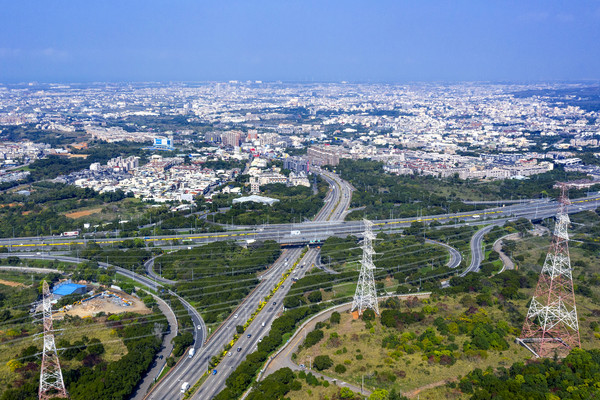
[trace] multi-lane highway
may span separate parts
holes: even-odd
[[[282,306],[283,300],[291,287],[293,278],[300,279],[314,265],[318,262],[320,252],[314,248],[310,248],[298,263],[291,275],[287,278],[270,300],[269,304],[260,312],[218,367],[216,375],[210,375],[193,397],[195,399],[211,399],[224,388],[227,376],[244,360],[246,356],[256,350],[258,342],[269,332],[271,323],[276,317]],[[324,171],[319,171],[321,175],[330,185],[330,190],[325,199],[326,204],[315,217],[315,221],[337,221],[342,220],[350,204],[351,194],[353,189],[350,184],[340,179],[337,175]],[[300,256],[299,252],[286,257],[286,264],[283,270],[291,268]],[[293,249],[297,252],[301,249]],[[273,285],[273,281],[269,285]]]
[[[328,194],[328,201],[321,211],[317,220],[304,223],[268,225],[259,228],[201,234],[157,236],[140,238],[144,241],[166,246],[172,239],[198,244],[221,240],[275,240],[284,244],[304,243],[316,240],[323,240],[332,235],[344,236],[350,234],[359,235],[362,231],[362,221],[348,221],[334,220],[345,213],[342,206],[334,211],[337,201],[329,199]],[[374,222],[374,230],[392,230],[408,226],[417,221],[426,223],[436,221],[442,223],[453,222],[457,224],[471,224],[484,225],[494,222],[501,222],[522,217],[529,219],[541,219],[555,215],[557,206],[555,201],[545,201],[516,204],[504,207],[494,208],[473,212],[456,213],[410,218],[379,220]],[[84,245],[87,241],[80,238],[48,237],[33,237],[29,238],[0,238],[0,247],[7,247],[11,251],[19,251],[40,248],[68,249],[72,245]],[[570,213],[597,208],[600,204],[600,196],[596,195],[573,200],[569,209]],[[347,206],[350,196],[344,197],[351,190],[347,188],[337,189],[335,185],[330,194],[334,192],[340,197],[339,204]],[[95,243],[108,245],[132,238],[109,239],[96,239]],[[330,214],[331,220],[325,219]]]
[[[331,187],[325,199],[325,204],[313,221],[296,224],[267,225],[259,228],[203,234],[144,237],[143,241],[165,244],[175,239],[201,244],[219,240],[276,240],[281,243],[301,244],[317,240],[323,240],[332,235],[344,236],[350,234],[360,236],[363,230],[362,221],[342,221],[349,207],[353,188],[334,174],[326,171],[319,171]],[[224,345],[230,341],[234,334],[236,325],[243,325],[264,298],[279,282],[283,273],[290,268],[302,253],[302,248],[291,248],[284,251],[281,256],[261,278],[261,282],[222,325],[213,334],[202,348],[206,329],[198,312],[186,302],[182,301],[192,314],[195,326],[199,325],[201,329],[195,329],[195,344],[196,354],[192,357],[182,359],[163,380],[156,385],[147,397],[151,399],[170,399],[179,397],[182,382],[196,383],[207,369],[210,358],[222,351]],[[507,220],[519,218],[538,219],[554,216],[556,209],[556,202],[535,201],[527,204],[522,203],[473,212],[447,214],[415,218],[392,219],[376,221],[374,230],[394,230],[405,227],[416,221],[425,222],[453,222],[457,224],[474,224],[478,225],[499,224]],[[193,397],[199,399],[209,399],[224,388],[226,377],[249,353],[255,350],[257,341],[268,332],[271,323],[281,309],[283,299],[291,284],[289,277],[271,299],[271,303],[260,312],[241,338],[235,344],[231,353],[218,365],[216,375],[210,375]],[[0,239],[0,246],[8,247],[10,251],[41,248],[55,248],[64,249],[73,245],[86,244],[81,238],[34,237],[28,238]],[[472,241],[473,254],[471,264],[463,274],[478,268],[482,256],[480,242],[488,227],[477,232]],[[600,196],[589,197],[573,200],[569,212],[575,212],[597,208],[600,204]],[[318,258],[319,252],[315,249],[310,249],[296,268],[295,277],[300,278]],[[119,268],[120,273],[138,281],[142,280],[154,287],[161,284]],[[456,255],[451,251],[450,266],[460,265],[460,254]],[[97,244],[111,244],[128,238],[116,239],[96,239]],[[152,261],[146,266],[151,270]]]
[[[244,325],[268,293],[275,288],[282,278],[282,275],[298,261],[293,277],[301,278],[316,260],[319,253],[316,249],[309,249],[302,259],[298,260],[303,252],[302,248],[285,249],[282,254],[269,270],[261,276],[261,282],[219,328],[209,337],[205,346],[192,357],[181,363],[153,388],[147,397],[149,399],[173,399],[180,395],[181,386],[187,381],[191,386],[198,381],[207,370],[211,357],[221,353],[225,344],[231,340],[236,331],[236,325]],[[291,284],[290,277],[279,288],[267,304],[248,327],[242,337],[238,339],[229,353],[217,366],[215,375],[211,374],[193,396],[197,399],[210,399],[225,387],[225,380],[233,370],[243,361],[247,354],[255,351],[257,342],[268,333],[272,321],[282,309],[282,302]],[[352,188],[333,174],[327,175],[323,176],[330,184],[330,189],[325,198],[325,205],[313,220],[317,223],[335,218],[341,218],[349,203]],[[290,234],[296,225],[289,226]],[[345,193],[348,200],[341,201]]]

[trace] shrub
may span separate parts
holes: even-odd
[[[325,355],[318,355],[320,356],[316,356],[314,360],[313,365],[316,370],[321,371],[328,369],[332,366],[333,366],[333,361],[329,356]]]
[[[336,373],[341,374],[345,373],[347,369],[346,368],[345,366],[341,364],[337,364],[334,369]]]
[[[375,319],[375,313],[373,310],[369,309],[368,309],[364,311],[362,315],[362,319],[365,321],[371,321]]]
[[[332,324],[336,324],[340,323],[341,317],[341,316],[339,312],[333,312],[331,316],[330,317],[330,323]]]

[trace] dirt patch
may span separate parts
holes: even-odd
[[[12,287],[24,287],[25,285],[21,283],[17,282],[0,279],[0,284]]]
[[[456,379],[446,379],[446,380],[434,382],[431,383],[418,388],[409,392],[404,392],[403,395],[408,398],[414,398],[416,397],[423,391],[441,386],[445,385],[453,381],[456,381]]]
[[[95,208],[91,209],[72,212],[65,214],[65,216],[72,219],[76,219],[94,214],[101,212],[102,208]]]
[[[61,316],[67,315],[83,317],[88,317],[93,316],[101,312],[116,314],[127,312],[132,312],[142,314],[150,314],[152,311],[144,305],[144,303],[140,300],[123,292],[111,290],[114,293],[126,300],[132,305],[128,306],[124,306],[113,298],[105,297],[100,297],[74,306],[69,310],[65,312],[61,312],[57,313],[56,317],[61,318]]]

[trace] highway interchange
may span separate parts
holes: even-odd
[[[300,260],[303,252],[302,248],[285,249],[279,258],[262,278],[260,283],[219,328],[208,339],[207,343],[190,359],[180,364],[155,386],[147,397],[149,399],[171,399],[176,395],[180,395],[180,389],[184,381],[194,385],[207,371],[211,357],[221,353],[225,344],[231,340],[236,331],[236,325],[243,325],[265,297],[280,281],[283,273],[297,263],[295,270],[284,282],[242,335],[234,344],[228,355],[215,368],[217,374],[210,374],[193,396],[194,399],[210,399],[224,388],[226,378],[248,354],[256,350],[257,341],[268,334],[272,322],[282,310],[283,299],[291,286],[291,278],[301,278],[317,260],[319,252],[311,247]],[[325,205],[313,219],[317,222],[342,218],[349,205],[353,188],[346,182],[340,179],[336,175],[323,171],[323,177],[330,185],[330,189],[325,199]]]
[[[282,302],[291,285],[291,277],[301,278],[313,264],[319,265],[319,250],[312,247],[301,258],[303,247],[294,247],[283,250],[282,255],[261,278],[261,282],[222,325],[206,339],[206,328],[199,313],[189,304],[180,298],[199,329],[194,329],[196,354],[190,358],[185,356],[151,391],[145,398],[152,399],[168,399],[179,398],[182,382],[188,382],[192,385],[199,380],[208,369],[208,363],[211,357],[222,352],[223,346],[231,340],[235,332],[235,326],[244,324],[269,292],[280,282],[283,273],[288,270],[298,261],[294,274],[287,279],[234,345],[231,352],[217,366],[217,373],[209,376],[193,395],[193,399],[210,399],[225,387],[225,381],[230,372],[250,353],[255,351],[258,341],[268,333],[271,323],[282,309]],[[313,221],[296,224],[267,225],[259,229],[255,228],[205,234],[145,237],[145,241],[161,244],[174,239],[187,241],[196,245],[218,240],[276,240],[283,244],[304,244],[325,239],[331,235],[345,236],[349,234],[360,236],[362,229],[362,221],[342,221],[349,207],[353,188],[334,174],[326,171],[319,171],[331,187],[325,199],[325,205]],[[461,276],[478,269],[483,256],[481,242],[483,235],[496,225],[521,217],[534,220],[553,216],[556,211],[556,201],[536,200],[526,204],[521,203],[472,212],[376,221],[374,229],[391,231],[408,226],[414,222],[453,222],[457,224],[487,225],[471,238],[472,257],[469,267],[462,272]],[[41,258],[39,254],[23,255],[22,250],[56,249],[65,250],[72,245],[86,244],[81,238],[36,237],[32,238],[10,238],[0,239],[0,246],[8,247],[10,251],[19,251],[19,257]],[[576,212],[599,207],[600,195],[573,200],[569,212]],[[162,286],[159,282],[118,267],[118,272],[154,289]],[[451,256],[449,265],[456,268],[461,262],[460,254],[448,245]],[[108,244],[132,238],[115,239],[94,239],[97,244]],[[80,260],[73,257],[52,255],[53,259],[75,262]],[[145,265],[150,276],[157,278],[153,272],[153,259]]]

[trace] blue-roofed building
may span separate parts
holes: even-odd
[[[54,297],[59,297],[67,295],[76,294],[85,294],[87,290],[87,286],[83,285],[71,283],[66,283],[54,288],[53,293]]]

